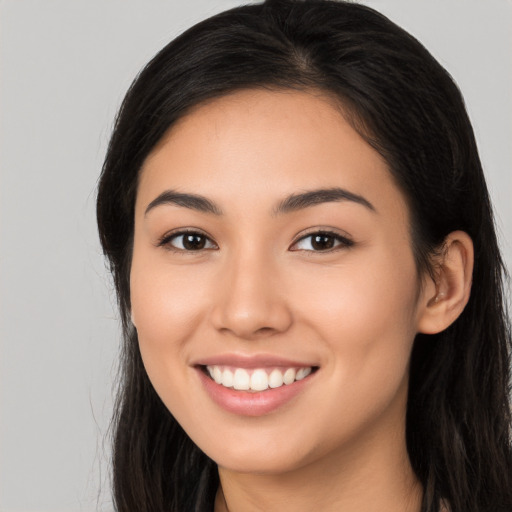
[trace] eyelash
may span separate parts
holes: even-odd
[[[325,253],[329,253],[334,252],[338,250],[345,249],[353,246],[354,242],[350,239],[334,231],[326,230],[319,230],[317,231],[313,231],[307,234],[302,236],[293,243],[292,247],[296,245],[300,242],[312,237],[317,236],[321,236],[332,237],[337,244],[333,247],[326,250],[310,250],[302,249],[308,251],[306,252]],[[296,251],[301,249],[295,249]]]
[[[200,252],[204,250],[211,250],[217,248],[217,245],[213,242],[209,236],[197,230],[181,230],[177,232],[166,234],[158,241],[157,246],[159,247],[163,247],[168,250],[177,253],[189,253]],[[327,230],[317,230],[302,236],[294,242],[293,241],[292,247],[305,240],[314,236],[325,236],[334,238],[334,243],[338,242],[338,244],[333,247],[326,250],[290,249],[293,251],[303,250],[309,252],[324,253],[328,253],[332,252],[353,246],[354,242],[348,238],[336,232]],[[212,248],[203,248],[196,250],[188,250],[175,247],[170,243],[174,239],[185,236],[186,235],[195,235],[203,238],[216,246]]]
[[[195,252],[199,252],[202,250],[211,250],[211,248],[207,249],[193,250],[181,249],[173,246],[171,243],[172,240],[187,235],[194,235],[202,237],[207,240],[211,243],[213,243],[210,237],[203,233],[197,230],[181,230],[176,232],[172,232],[164,235],[158,242],[157,247],[163,247],[170,251],[178,253]]]

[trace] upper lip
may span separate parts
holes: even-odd
[[[259,354],[249,355],[228,353],[226,354],[220,354],[203,358],[199,358],[193,362],[193,366],[230,366],[240,368],[253,369],[258,368],[273,367],[302,368],[319,366],[310,362],[299,361],[275,355],[267,354]]]

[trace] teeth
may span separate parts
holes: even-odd
[[[303,379],[311,373],[311,368],[300,368],[297,372],[295,378],[297,380],[301,380]]]
[[[312,367],[302,367],[296,370],[295,368],[288,368],[284,372],[277,368],[275,368],[269,373],[264,369],[247,370],[242,368],[230,369],[215,365],[206,367],[210,376],[216,383],[228,388],[234,388],[235,390],[254,391],[263,391],[269,388],[278,388],[284,385],[289,385],[296,381],[302,380],[312,372]]]
[[[222,372],[220,368],[218,367],[214,367],[213,372],[213,378],[217,384],[220,384],[222,381]]]
[[[250,389],[256,391],[262,391],[268,389],[268,376],[265,371],[261,369],[256,369],[252,374],[250,380]]]
[[[239,390],[250,390],[250,379],[249,375],[247,371],[243,369],[236,369],[234,374],[233,385],[234,389]]]
[[[271,388],[277,388],[282,386],[284,382],[283,381],[283,376],[280,370],[275,369],[270,373],[268,381],[270,389]]]
[[[229,369],[225,369],[222,373],[222,379],[221,384],[226,387],[233,387],[234,379],[234,374]]]
[[[294,382],[296,374],[296,372],[294,368],[290,368],[284,373],[283,378],[284,384],[288,385]]]

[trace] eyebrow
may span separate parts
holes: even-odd
[[[285,214],[324,203],[347,201],[354,202],[363,206],[374,212],[376,211],[375,207],[365,198],[341,188],[335,187],[334,188],[320,189],[309,191],[303,193],[290,195],[279,203],[273,210],[273,215]]]
[[[324,203],[334,202],[349,201],[359,204],[374,212],[376,211],[375,207],[365,198],[341,188],[335,187],[334,188],[318,189],[290,195],[281,201],[273,208],[272,213],[273,216],[289,213]],[[154,199],[146,208],[145,215],[150,211],[160,205],[170,204],[195,210],[203,213],[207,213],[219,216],[223,215],[222,209],[213,201],[203,196],[195,194],[178,192],[174,190],[166,190]]]
[[[154,199],[146,208],[145,215],[147,215],[149,211],[161,205],[167,204],[171,204],[187,208],[201,212],[213,214],[219,216],[223,215],[222,210],[212,201],[201,195],[186,193],[182,193],[172,190],[166,190]]]

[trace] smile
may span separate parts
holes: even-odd
[[[223,355],[195,362],[194,367],[197,375],[207,395],[217,406],[230,413],[243,416],[260,416],[269,414],[280,409],[293,402],[309,388],[313,385],[320,366],[288,360],[266,355],[252,357],[230,356]]]
[[[260,368],[250,369],[230,367],[225,367],[217,365],[207,365],[206,369],[211,378],[217,383],[227,388],[242,391],[251,391],[260,392],[269,389],[276,389],[303,379],[312,373],[313,367],[305,367],[297,368],[293,367],[285,368]]]

